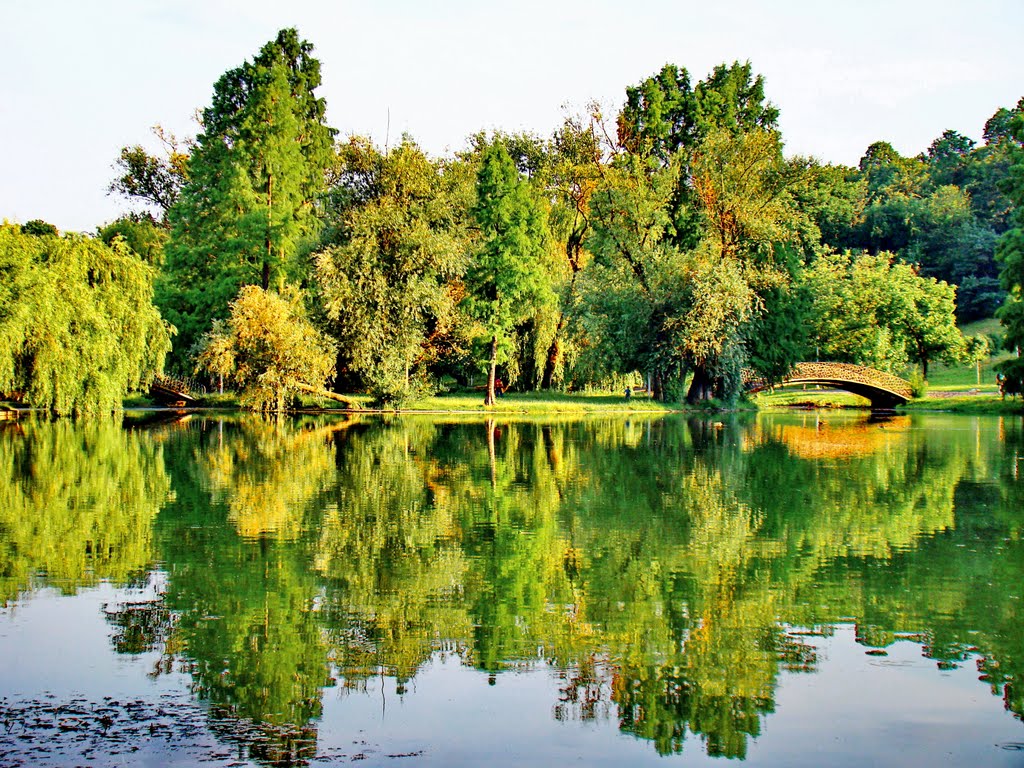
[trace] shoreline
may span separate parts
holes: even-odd
[[[676,414],[707,415],[764,411],[847,410],[871,410],[860,398],[840,390],[781,392],[762,394],[729,408],[715,403],[695,407],[677,403],[661,403],[637,397],[627,404],[619,395],[571,395],[559,394],[543,396],[527,393],[506,395],[502,403],[485,407],[479,398],[456,395],[436,396],[403,408],[377,408],[373,407],[345,408],[319,407],[307,400],[302,407],[285,411],[289,415],[343,414],[348,415],[431,415],[446,416],[461,415],[491,417],[510,416],[554,416],[583,415],[647,416]],[[929,412],[986,415],[1024,415],[1024,399],[1003,399],[998,394],[973,388],[965,391],[938,390],[896,408],[895,413]],[[204,404],[186,407],[164,406],[137,398],[130,398],[123,406],[121,413],[179,414],[184,415],[204,413],[252,413],[233,401]],[[0,403],[0,420],[14,420],[42,412],[36,409]]]

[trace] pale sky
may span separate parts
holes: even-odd
[[[749,60],[766,79],[767,96],[781,109],[780,123],[788,154],[812,155],[825,162],[855,164],[872,141],[887,140],[906,156],[920,153],[947,128],[980,140],[984,122],[1000,107],[1013,107],[1024,92],[1024,0],[702,0],[556,0],[496,3],[465,0],[323,0],[5,0],[0,70],[0,218],[21,223],[39,217],[65,230],[91,231],[131,208],[127,202],[105,193],[121,146],[139,143],[156,150],[149,128],[158,123],[181,136],[195,133],[194,113],[209,103],[216,78],[253,55],[283,27],[296,26],[321,61],[329,124],[342,132],[369,135],[380,144],[408,132],[433,156],[461,149],[468,135],[482,129],[527,130],[547,137],[568,111],[579,111],[593,99],[617,109],[626,89],[670,63],[688,68],[695,83],[719,63]]]

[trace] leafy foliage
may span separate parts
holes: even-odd
[[[381,402],[395,403],[423,393],[414,384],[429,375],[430,366],[446,355],[454,357],[467,345],[457,307],[462,291],[456,280],[464,272],[466,247],[465,213],[458,196],[462,189],[462,168],[430,161],[410,139],[383,155],[367,141],[354,138],[340,148],[340,180],[331,191],[342,207],[330,220],[334,243],[315,254],[317,288],[331,333],[339,345],[339,368],[376,394]]]
[[[897,261],[891,254],[857,255],[848,253],[822,255],[807,271],[806,280],[814,302],[812,318],[812,337],[825,359],[862,364],[898,373],[911,361],[920,364],[925,378],[929,362],[936,359],[952,362],[961,359],[965,353],[965,342],[955,323],[954,289],[946,283],[921,276],[913,266]]]
[[[1017,206],[1014,222],[1016,226],[1005,233],[999,241],[997,255],[1002,266],[1000,277],[1002,286],[1008,293],[1005,303],[997,313],[1006,329],[1004,343],[1009,350],[1024,347],[1024,147],[1024,109],[1010,120],[1008,131],[1015,142],[1011,155],[1013,164],[1006,182],[1006,191]]]
[[[198,361],[200,366],[213,374],[223,376],[237,385],[242,392],[243,402],[258,410],[285,411],[288,396],[311,388],[319,390],[333,373],[335,349],[333,343],[311,325],[306,317],[299,298],[265,291],[257,286],[245,286],[231,305],[230,317],[226,322],[217,324],[207,337]]]
[[[167,133],[160,125],[153,127],[153,133],[163,147],[163,156],[152,155],[141,145],[126,146],[122,148],[114,166],[119,175],[109,184],[108,191],[142,202],[160,212],[161,219],[166,221],[167,213],[176,202],[188,177],[188,164],[191,145],[182,145],[173,134]]]
[[[40,219],[35,219],[27,222],[20,227],[22,234],[38,236],[59,235],[57,228],[53,225]]]
[[[160,372],[170,344],[170,330],[153,305],[153,271],[118,240],[108,246],[97,240],[76,235],[27,235],[9,224],[0,226],[0,392],[15,393],[31,405],[61,413],[100,413],[120,409],[125,394],[147,387],[154,374]]]
[[[287,279],[301,280],[307,271],[303,259],[320,227],[313,207],[324,185],[326,169],[332,164],[331,142],[334,132],[324,123],[325,103],[312,93],[320,84],[319,62],[311,56],[312,46],[298,38],[296,30],[287,28],[263,48],[254,60],[224,74],[215,85],[212,104],[203,111],[202,129],[188,163],[188,179],[168,215],[172,235],[166,249],[167,259],[159,299],[166,316],[180,329],[174,359],[182,365],[196,341],[216,320],[225,318],[228,303],[243,285],[256,284],[266,289]]]
[[[794,192],[807,173],[804,160],[784,161],[779,136],[773,129],[778,112],[765,101],[760,77],[752,81],[749,65],[718,69],[690,93],[687,74],[666,67],[659,77],[627,91],[627,103],[619,120],[618,143],[609,149],[613,159],[591,200],[593,233],[587,243],[594,252],[601,283],[597,284],[589,321],[599,345],[607,340],[628,341],[632,348],[617,351],[619,360],[651,373],[657,397],[679,386],[688,369],[694,372],[688,399],[693,402],[717,396],[730,400],[739,393],[740,369],[748,360],[747,347],[764,349],[755,335],[763,326],[754,324],[765,306],[762,294],[773,293],[773,309],[783,311],[789,292],[777,290],[791,279],[801,249],[814,242],[813,227],[798,212]],[[628,302],[617,301],[618,309],[632,309],[629,317],[616,311],[598,294],[608,291],[609,281],[617,282],[616,294],[634,294]],[[795,358],[770,363],[770,375],[782,375]],[[801,347],[799,341],[777,347],[795,355]],[[800,336],[798,324],[776,326]],[[756,363],[768,362],[768,357],[758,353]]]
[[[477,201],[471,212],[481,232],[477,255],[466,275],[466,306],[469,312],[483,327],[485,337],[490,337],[489,371],[486,404],[492,404],[495,396],[494,386],[499,344],[510,332],[515,324],[527,318],[535,307],[547,299],[549,288],[545,281],[542,267],[547,231],[543,209],[528,182],[523,179],[503,143],[497,140],[484,150],[477,181]]]
[[[104,243],[111,245],[115,239],[122,239],[125,245],[149,265],[158,269],[163,265],[164,259],[163,250],[168,238],[167,230],[149,214],[128,214],[98,229],[97,235]]]

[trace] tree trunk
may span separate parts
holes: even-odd
[[[561,352],[558,335],[560,328],[556,330],[556,335],[548,349],[544,370],[542,375],[541,386],[542,390],[551,390],[553,378]]]
[[[686,399],[687,403],[692,405],[704,401],[711,399],[714,393],[714,383],[708,373],[704,366],[695,366],[694,373]]]
[[[497,337],[492,335],[490,362],[488,376],[488,380],[485,401],[485,406],[490,406],[495,404],[495,383],[496,369],[497,347]]]
[[[331,392],[319,387],[315,387],[301,383],[296,383],[294,386],[298,389],[320,397],[342,403],[349,409],[354,410],[359,410],[360,406],[354,401],[349,398],[337,393]]]
[[[660,372],[655,372],[651,381],[651,395],[654,400],[660,402],[664,402],[665,398],[664,383],[663,378]]]
[[[552,341],[549,347],[542,377],[541,388],[545,390],[551,390],[553,379],[561,354],[560,337],[567,324],[567,312],[561,311]],[[566,250],[570,267],[572,271],[568,291],[569,301],[574,294],[577,276],[582,268],[579,261],[579,255],[582,248],[582,241],[583,235],[581,231],[575,231],[568,240]]]

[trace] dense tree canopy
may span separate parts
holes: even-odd
[[[929,363],[934,360],[953,362],[966,355],[966,342],[954,322],[954,289],[946,283],[919,275],[915,268],[885,253],[873,256],[855,256],[848,253],[823,255],[807,272],[807,280],[813,300],[812,333],[818,352],[827,359],[863,364],[898,373],[910,362],[920,364],[926,377]]]
[[[199,362],[207,370],[230,380],[238,386],[244,402],[256,409],[283,412],[290,396],[302,391],[321,390],[334,370],[335,345],[310,324],[298,296],[265,291],[257,286],[245,286],[231,305],[227,322],[218,322],[205,338]]]
[[[296,30],[288,28],[264,46],[254,60],[224,74],[215,85],[212,104],[203,111],[202,128],[187,166],[188,179],[168,214],[170,237],[159,301],[168,319],[180,328],[175,360],[180,364],[198,338],[218,319],[226,316],[228,303],[243,285],[256,284],[266,289],[284,279],[302,280],[308,270],[302,258],[314,244],[320,226],[315,207],[333,159],[331,144],[334,131],[324,123],[325,103],[313,93],[320,84],[319,62],[312,56],[312,45],[299,39]]]
[[[0,393],[13,394],[33,406],[61,413],[99,413],[119,409],[124,395],[147,387],[154,374],[160,372],[170,344],[170,330],[153,305],[153,270],[134,255],[120,239],[108,244],[78,235],[28,235],[11,225],[0,225]]]
[[[693,374],[687,399],[693,402],[714,396],[730,399],[738,395],[741,370],[759,343],[754,335],[769,292],[777,312],[784,313],[788,292],[777,290],[795,277],[810,226],[797,207],[796,189],[804,183],[807,167],[803,160],[784,160],[775,123],[778,111],[764,99],[762,79],[753,77],[748,64],[720,67],[691,91],[688,74],[672,66],[627,92],[627,104],[619,118],[616,143],[607,149],[611,158],[591,201],[593,233],[588,243],[598,260],[589,321],[596,337],[612,341],[619,362],[647,372],[657,396],[678,394],[688,371]],[[795,357],[772,362],[763,373],[780,377],[797,358],[801,345],[784,343],[778,348]],[[754,364],[768,363],[769,356],[754,354]]]
[[[327,219],[332,231],[329,244],[314,256],[319,299],[333,337],[339,342],[338,371],[348,374],[348,383],[367,387],[383,401],[399,401],[419,391],[428,366],[466,346],[457,307],[462,291],[454,279],[464,272],[466,259],[465,209],[458,196],[469,176],[456,165],[430,161],[410,139],[384,154],[366,140],[355,138],[339,148],[340,174],[331,191],[338,212]]]
[[[536,306],[547,298],[549,287],[545,282],[542,264],[547,234],[546,222],[540,202],[528,183],[521,176],[503,142],[496,141],[484,150],[477,181],[477,199],[472,212],[480,233],[478,250],[466,276],[467,295],[466,305],[471,316],[482,325],[484,339],[489,337],[488,378],[486,404],[494,403],[496,370],[500,343],[504,341],[516,323],[526,318]]]
[[[775,382],[811,353],[903,371],[907,365],[959,359],[967,348],[953,321],[990,317],[1001,304],[1009,345],[1020,346],[1020,204],[1021,103],[995,111],[980,140],[946,129],[917,156],[903,156],[886,140],[872,142],[855,168],[784,155],[777,108],[750,62],[718,65],[701,81],[673,63],[626,89],[621,110],[607,118],[595,107],[586,115],[568,117],[550,138],[497,131],[469,136],[467,149],[449,157],[429,158],[409,136],[382,148],[359,136],[336,143],[326,122],[319,61],[295,29],[287,29],[216,81],[196,138],[181,140],[154,128],[163,149],[157,156],[138,144],[121,150],[110,190],[147,206],[96,230],[111,250],[156,268],[155,303],[176,332],[170,368],[191,372],[206,333],[226,318],[244,286],[292,290],[293,307],[333,341],[337,389],[370,391],[378,402],[396,403],[442,387],[474,385],[485,357],[488,376],[520,389],[603,387],[646,381],[657,398],[733,399],[741,392],[744,369]],[[53,227],[36,220],[23,226],[25,236],[56,237]]]
[[[1012,222],[1015,226],[1004,234],[999,242],[997,256],[1002,266],[1000,277],[1003,287],[1008,294],[1005,304],[1001,308],[999,314],[1007,328],[1006,343],[1008,347],[1019,349],[1024,346],[1024,145],[1024,109],[1012,119],[1007,130],[1014,143],[1010,152],[1012,163],[1004,188],[1011,200],[1018,206]]]

